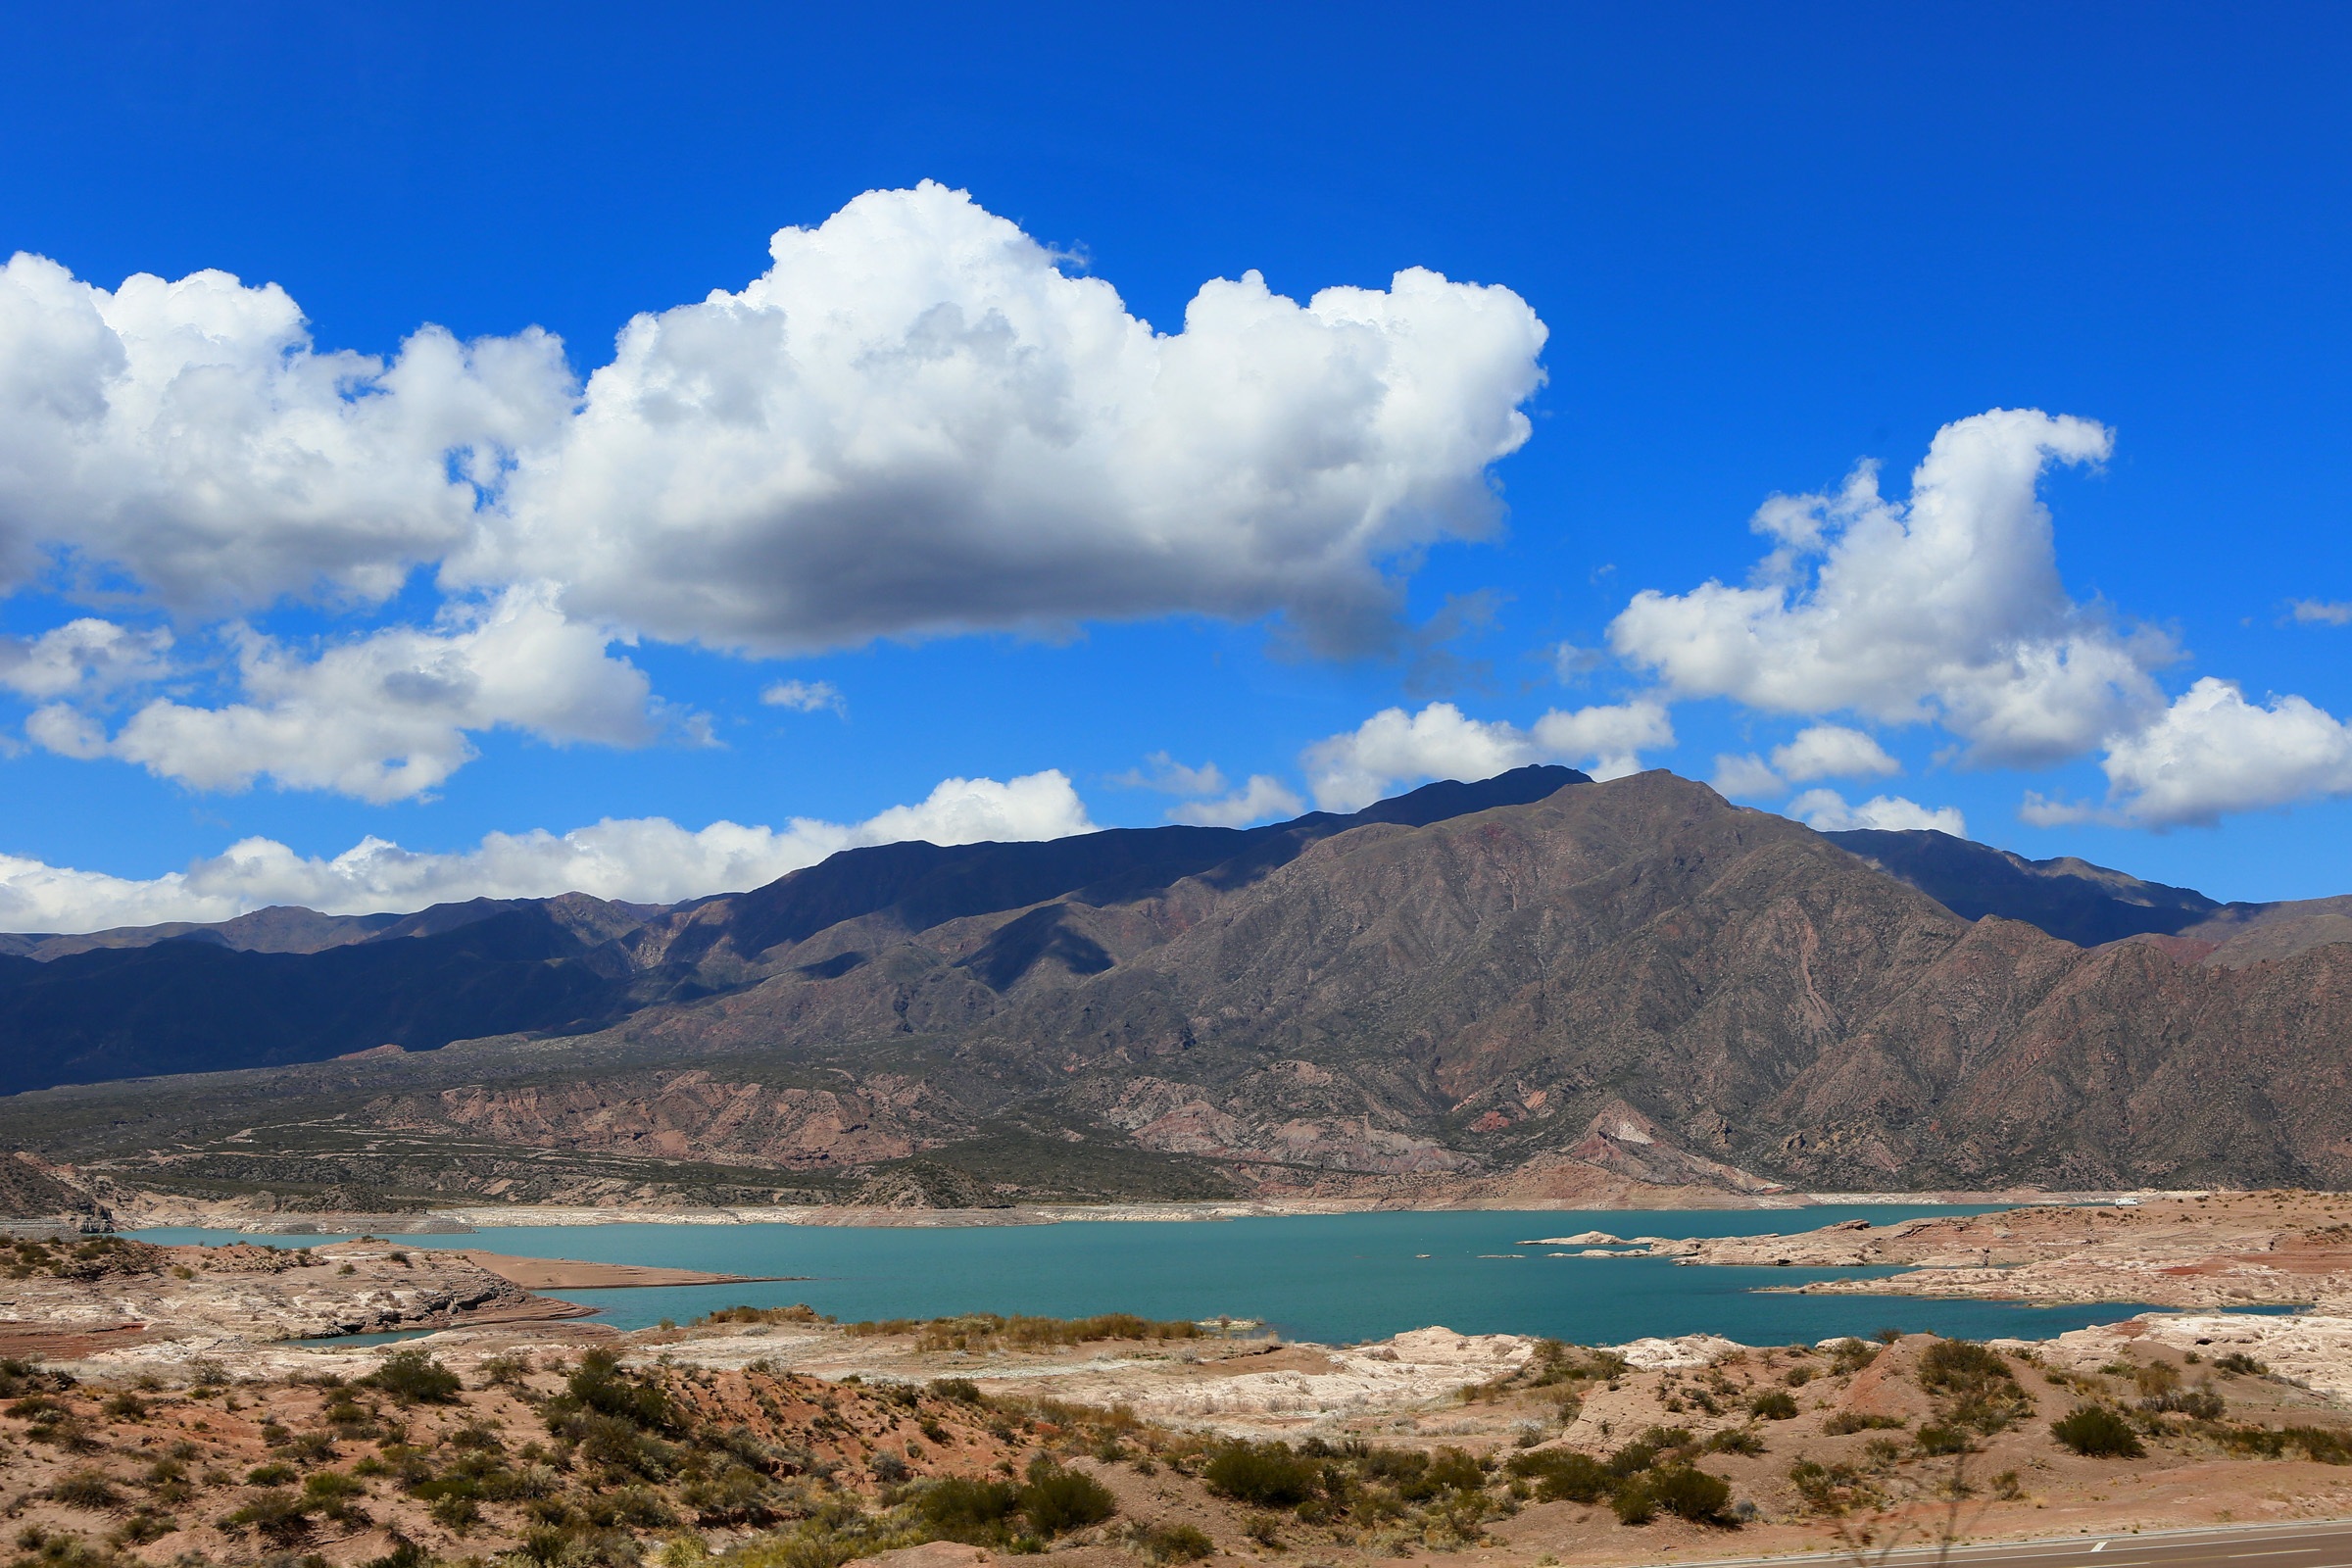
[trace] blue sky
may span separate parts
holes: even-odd
[[[619,897],[712,891],[848,842],[1253,815],[1533,758],[1670,767],[1822,822],[1939,820],[2034,857],[2072,854],[2232,899],[2352,890],[2352,476],[2345,470],[2351,26],[2339,8],[1917,6],[958,9],[95,7],[0,22],[0,254],[24,253],[0,300],[1,923],[43,929],[298,901],[357,907],[575,882]],[[778,229],[811,230],[760,296],[670,318],[601,384],[624,322],[753,286]],[[1772,496],[1833,495],[1870,459],[1883,502],[1784,509],[1781,565],[1751,522]],[[1200,331],[1102,348],[1120,311],[1174,335],[1202,286],[1250,273]],[[387,378],[318,355],[395,356],[427,322],[447,330]],[[1940,488],[1915,497],[1913,473],[1945,429]],[[188,378],[189,355],[236,360],[234,385]],[[241,279],[140,296],[125,277]],[[756,440],[720,406],[734,396],[764,410]]]

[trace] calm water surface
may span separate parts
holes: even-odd
[[[2130,1306],[2035,1307],[1997,1302],[1762,1294],[1759,1288],[1893,1270],[1691,1267],[1663,1259],[1560,1257],[1521,1242],[1598,1230],[1621,1236],[1701,1237],[1798,1231],[1862,1216],[1882,1224],[1919,1215],[1982,1212],[1982,1207],[1869,1205],[1768,1211],[1483,1211],[1320,1215],[1212,1222],[1096,1222],[941,1229],[653,1224],[486,1229],[469,1235],[398,1237],[407,1249],[470,1248],[513,1254],[804,1278],[766,1284],[546,1292],[600,1308],[604,1320],[630,1329],[736,1304],[774,1305],[803,1301],[847,1321],[982,1311],[1078,1316],[1122,1309],[1155,1318],[1254,1318],[1291,1337],[1344,1344],[1438,1323],[1460,1331],[1543,1334],[1589,1345],[1707,1331],[1748,1344],[1781,1344],[1895,1328],[1976,1338],[2004,1335],[2038,1338],[2132,1314]],[[134,1233],[156,1243],[319,1245],[336,1237],[263,1237],[225,1231],[162,1229]]]

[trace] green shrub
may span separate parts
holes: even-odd
[[[246,1485],[258,1487],[269,1487],[288,1485],[297,1479],[298,1472],[289,1464],[272,1461],[254,1468],[246,1476]]]
[[[121,1496],[107,1476],[94,1469],[82,1469],[71,1473],[54,1482],[48,1490],[51,1499],[68,1506],[93,1510],[111,1507],[120,1502]]]
[[[1271,1441],[1261,1444],[1238,1442],[1225,1445],[1214,1450],[1200,1473],[1210,1489],[1237,1500],[1262,1507],[1293,1507],[1317,1494],[1319,1479],[1314,1463],[1293,1452],[1287,1444]]]
[[[2094,1457],[2139,1457],[2145,1452],[2139,1438],[2123,1416],[2103,1405],[2082,1404],[2051,1426],[2052,1435],[2059,1443],[2080,1454]]]
[[[1939,1339],[1926,1348],[1919,1360],[1917,1375],[1921,1386],[1930,1392],[1964,1391],[1989,1381],[2010,1379],[2012,1375],[2007,1361],[1997,1352],[1974,1341]]]
[[[357,1381],[378,1389],[403,1403],[452,1403],[463,1387],[458,1375],[428,1353],[415,1348],[393,1352],[374,1372]]]
[[[943,1398],[977,1405],[983,1403],[983,1396],[975,1382],[967,1378],[943,1378],[934,1380],[928,1386],[929,1392]]]
[[[1931,1456],[1952,1455],[1970,1451],[1971,1445],[1967,1432],[1955,1426],[1930,1424],[1921,1427],[1916,1436],[1920,1451]]]
[[[1611,1508],[1621,1524],[1631,1526],[1647,1525],[1657,1513],[1657,1502],[1646,1484],[1646,1477],[1638,1477],[1621,1483],[1611,1498]]]
[[[2242,1375],[2266,1375],[2269,1370],[2266,1364],[2243,1352],[2230,1352],[2216,1358],[2213,1364],[2219,1370],[2228,1373]]]
[[[2332,1429],[2304,1426],[2293,1426],[2280,1429],[2250,1427],[2227,1428],[2221,1435],[2222,1441],[2234,1450],[2278,1458],[2290,1447],[2300,1448],[2313,1461],[2333,1464],[2352,1464],[2352,1435]]]
[[[1826,1435],[1842,1436],[1868,1430],[1900,1430],[1906,1424],[1901,1418],[1852,1411],[1839,1411],[1829,1417],[1824,1423],[1823,1430]]]
[[[390,1548],[385,1555],[368,1561],[362,1568],[428,1568],[432,1561],[430,1554],[415,1542],[395,1530],[390,1536]]]
[[[1546,1501],[1566,1500],[1590,1504],[1607,1496],[1615,1478],[1597,1461],[1584,1453],[1564,1448],[1515,1454],[1507,1464],[1509,1474],[1536,1481],[1539,1499]]]
[[[1701,1523],[1727,1523],[1732,1489],[1726,1480],[1691,1466],[1678,1465],[1656,1468],[1642,1482],[1658,1507],[1687,1520]]]
[[[1612,1453],[1605,1465],[1613,1477],[1626,1478],[1650,1467],[1663,1455],[1669,1457],[1688,1451],[1693,1445],[1692,1433],[1687,1428],[1652,1426]]]
[[[1011,1483],[953,1477],[931,1482],[916,1500],[916,1508],[935,1536],[979,1545],[1003,1540],[1005,1521],[1017,1506],[1018,1491]]]
[[[232,1531],[249,1528],[281,1544],[299,1541],[309,1533],[311,1505],[289,1491],[275,1488],[261,1492],[221,1520],[222,1525]]]
[[[2226,1410],[2226,1400],[2207,1386],[2187,1389],[2170,1389],[2139,1401],[2140,1408],[2151,1413],[2181,1413],[2198,1420],[2219,1420]]]
[[[1943,1398],[1944,1425],[1967,1428],[1988,1435],[2002,1431],[2033,1409],[2004,1356],[1983,1345],[1963,1340],[1937,1340],[1922,1352],[1916,1375],[1923,1389]],[[2177,1378],[2170,1368],[2164,1368],[2164,1375]]]
[[[1030,1465],[1027,1484],[1018,1493],[1018,1508],[1037,1534],[1048,1539],[1107,1520],[1117,1511],[1111,1492],[1091,1475],[1065,1469],[1042,1457]]]
[[[1216,1548],[1209,1537],[1193,1525],[1178,1523],[1155,1525],[1138,1530],[1133,1539],[1156,1563],[1195,1562],[1212,1555]]]
[[[1757,1395],[1749,1402],[1749,1411],[1753,1416],[1773,1420],[1785,1420],[1794,1418],[1798,1413],[1798,1406],[1789,1393],[1780,1390],[1772,1390]]]
[[[1879,1351],[1860,1339],[1848,1338],[1838,1342],[1830,1348],[1831,1365],[1830,1370],[1834,1376],[1855,1373],[1867,1368],[1875,1359]]]

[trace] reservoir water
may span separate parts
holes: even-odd
[[[722,1306],[805,1303],[848,1321],[986,1311],[1073,1317],[1117,1310],[1162,1319],[1257,1319],[1290,1338],[1346,1344],[1438,1323],[1464,1333],[1535,1333],[1588,1345],[1706,1332],[1749,1344],[1783,1344],[1895,1328],[1963,1337],[2042,1337],[2133,1314],[2131,1305],[2041,1307],[1987,1301],[1778,1294],[1767,1290],[1818,1279],[1870,1277],[1893,1270],[1694,1267],[1660,1258],[1557,1256],[1525,1241],[1588,1232],[1675,1238],[1792,1232],[1864,1216],[1881,1225],[1913,1216],[1984,1211],[1980,1207],[1867,1205],[1782,1210],[1389,1212],[1193,1222],[1125,1221],[939,1228],[658,1224],[486,1229],[466,1235],[401,1236],[398,1245],[802,1278],[758,1284],[544,1292],[600,1308],[601,1319],[622,1329],[689,1319]],[[163,1229],[132,1233],[158,1243],[321,1245],[333,1237],[265,1237],[225,1231]]]

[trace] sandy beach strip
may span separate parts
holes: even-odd
[[[685,1269],[508,1255],[466,1249],[460,1253],[483,1269],[527,1290],[594,1289],[788,1282],[808,1278],[804,1276],[746,1276]]]

